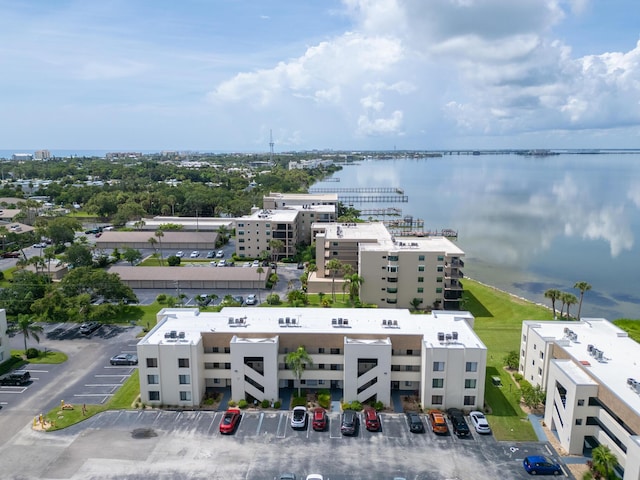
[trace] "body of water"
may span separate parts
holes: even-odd
[[[333,188],[360,187],[399,187],[408,197],[408,203],[353,203],[354,208],[365,209],[392,207],[402,208],[402,216],[409,215],[425,220],[425,230],[449,228],[459,231],[458,245],[466,252],[464,275],[549,306],[543,292],[552,287],[580,296],[573,286],[577,281],[587,281],[593,289],[585,293],[581,316],[609,318],[640,318],[640,245],[640,154],[614,154],[566,154],[544,157],[509,155],[449,155],[437,158],[381,160],[368,160],[349,166],[334,175],[341,181],[317,183],[314,187]],[[577,304],[571,307],[572,314],[577,314]]]

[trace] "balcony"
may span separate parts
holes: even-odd
[[[450,262],[445,262],[445,267],[450,268],[464,268],[464,261],[461,259],[457,258],[453,258]]]
[[[463,286],[461,282],[457,280],[453,279],[450,279],[450,281],[445,282],[444,285],[445,290],[450,290],[459,291],[463,290]]]

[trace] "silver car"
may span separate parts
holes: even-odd
[[[306,407],[302,406],[294,407],[291,419],[291,427],[295,429],[301,429],[305,428],[306,424],[307,414]]]
[[[477,433],[483,434],[487,434],[491,433],[491,429],[483,413],[479,411],[471,411],[469,415],[472,423]]]

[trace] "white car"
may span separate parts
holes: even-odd
[[[483,434],[487,434],[491,433],[491,429],[483,413],[479,411],[471,411],[469,415],[472,423],[477,433]]]
[[[259,267],[260,265],[260,261],[258,260],[254,260],[251,266],[254,267]]]
[[[218,262],[218,267],[222,267],[226,266],[226,263],[224,259],[223,259]]]
[[[323,480],[323,476],[319,474],[309,474],[311,475],[307,475],[306,480]]]
[[[178,251],[175,256],[179,258],[185,257],[184,256],[184,252],[182,251]]]
[[[249,262],[244,262],[242,266],[246,268],[249,267],[251,267],[251,263]]]
[[[222,250],[218,250],[216,254],[216,258],[223,258],[224,256],[224,251]]]
[[[307,413],[306,407],[302,406],[297,406],[293,408],[291,420],[291,427],[294,429],[302,429],[306,427]]]
[[[248,305],[256,305],[257,303],[257,298],[255,294],[249,294],[246,299],[245,304]]]
[[[215,267],[217,267],[217,262],[215,261],[211,261],[210,264],[210,266]]]
[[[198,258],[200,256],[200,252],[198,251],[192,251],[190,255],[190,258]]]

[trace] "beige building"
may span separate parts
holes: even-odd
[[[230,233],[234,226],[234,218],[191,217],[159,216],[155,217],[144,219],[144,224],[139,227],[141,230],[150,231],[155,231],[168,224],[180,225],[183,232],[191,231],[204,232],[218,231],[222,227],[226,228]],[[138,222],[127,222],[127,226],[133,228],[138,228]]]
[[[172,231],[164,231],[161,238],[155,236],[154,232],[146,231],[119,231],[112,230],[108,231],[104,231],[100,237],[96,239],[96,247],[100,249],[112,249],[116,248],[120,249],[128,247],[136,249],[145,248],[152,248],[152,244],[148,241],[151,237],[157,242],[155,246],[158,250],[162,249],[165,258],[176,253],[177,250],[183,250],[188,254],[187,250],[214,250],[216,246],[217,233],[209,231],[208,232]]]
[[[608,446],[617,458],[623,478],[637,480],[640,476],[640,346],[623,331],[605,319],[583,319],[577,322],[555,321],[524,321],[522,327],[519,371],[532,385],[540,385],[546,392],[544,422],[555,433],[563,448],[570,454],[582,455],[585,451],[600,444]]]
[[[317,194],[280,193],[276,192],[271,192],[270,194],[263,197],[263,208],[273,210],[278,209],[282,209],[295,206],[300,207],[329,206],[333,206],[335,211],[337,211],[338,197],[337,193]]]
[[[278,400],[281,388],[297,388],[297,379],[286,363],[287,354],[303,345],[314,362],[304,370],[301,380],[302,388],[340,390],[344,401],[379,401],[390,406],[392,393],[418,393],[424,407],[478,409],[484,406],[486,347],[473,331],[474,316],[467,312],[435,312],[431,315],[411,315],[408,310],[390,309],[225,308],[220,312],[201,312],[197,309],[163,309],[158,314],[158,323],[137,345],[139,361],[141,397],[144,403],[185,406],[199,405],[208,388],[229,387],[234,400]]]
[[[393,237],[381,222],[369,223],[338,223],[323,225],[314,225],[316,244],[316,257],[317,271],[309,275],[308,289],[309,293],[331,292],[332,273],[326,266],[331,259],[338,259],[342,264],[351,266],[353,272],[358,273],[364,280],[360,287],[360,298],[362,302],[388,308],[412,308],[417,300],[420,308],[430,307],[454,310],[459,308],[463,290],[462,284],[464,261],[464,252],[451,241],[443,237]],[[341,292],[343,279],[336,279],[336,291]]]

